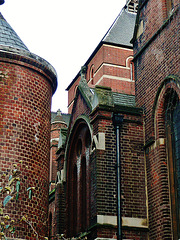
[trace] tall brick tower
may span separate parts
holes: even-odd
[[[48,62],[36,55],[31,53],[4,18],[0,13],[0,32],[1,36],[0,41],[0,198],[1,202],[0,221],[6,225],[6,236],[13,236],[17,238],[26,239],[43,239],[47,234],[48,191],[49,189],[49,166],[50,144],[50,120],[51,116],[50,112],[52,95],[55,91],[57,86],[57,78],[55,70]],[[8,231],[8,225],[13,225],[13,230]],[[16,184],[12,183],[12,178]]]
[[[180,127],[179,123],[180,115],[180,64],[179,60],[180,50],[179,46],[180,34],[180,27],[179,23],[180,15],[180,4],[179,0],[148,0],[140,0],[133,39],[134,49],[135,86],[136,92],[136,102],[138,107],[142,107],[144,112],[144,145],[147,175],[148,212],[149,220],[149,239],[180,239],[180,167]]]

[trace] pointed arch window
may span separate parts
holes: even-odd
[[[81,179],[82,177],[81,182],[81,230],[83,233],[86,229],[87,225],[87,182],[86,165],[86,159],[84,158],[82,159],[81,172]]]
[[[174,239],[179,239],[180,237],[180,102],[177,94],[172,88],[167,92],[165,100],[165,119],[166,133],[167,139],[168,159],[169,169],[170,191],[171,201],[172,221],[172,227],[173,231]]]
[[[77,232],[77,167],[75,164],[73,171],[73,236],[76,236]]]
[[[90,69],[90,81],[93,86],[94,84],[94,65],[92,65]]]
[[[90,206],[90,183],[89,179],[90,173],[90,161],[91,139],[91,134],[90,129],[86,122],[82,119],[76,121],[76,123],[73,129],[69,146],[69,150],[67,154],[67,214],[67,227],[66,229],[68,237],[73,237],[77,236],[81,232],[85,232],[89,226]]]

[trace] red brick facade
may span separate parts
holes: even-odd
[[[137,20],[137,27],[139,24],[139,29],[135,28],[134,43],[134,54],[135,77],[136,99],[137,105],[143,108],[144,113],[145,141],[145,150],[147,174],[148,208],[149,214],[149,235],[150,239],[179,239],[179,216],[175,218],[174,208],[178,209],[178,202],[173,192],[177,193],[177,185],[172,186],[172,180],[174,182],[176,169],[172,165],[173,158],[171,156],[171,152],[175,145],[170,145],[170,138],[168,134],[168,124],[165,120],[167,117],[167,103],[171,101],[171,110],[175,104],[175,95],[180,99],[179,80],[179,56],[180,52],[179,47],[179,21],[180,17],[179,10],[179,1],[162,0],[160,1],[148,0],[150,1],[141,1],[139,5],[139,11]],[[173,138],[173,132],[171,132],[171,138]]]
[[[66,128],[67,128],[67,124],[64,120],[60,110],[58,110],[56,114],[55,112],[55,117],[51,116],[51,126],[50,147],[50,175],[49,179],[50,183],[49,192],[50,196],[49,207],[49,237],[51,238],[61,231],[62,225],[60,228],[59,224],[59,220],[62,216],[62,210],[59,209],[59,205],[66,207],[62,204],[65,200],[63,199],[64,197],[64,192],[62,196],[61,193],[64,191],[62,187],[58,182],[57,176],[57,172],[60,171],[64,167],[58,165],[58,161],[57,154],[58,146],[60,135],[60,130]],[[64,161],[63,161],[61,157],[60,156],[61,162],[62,166]],[[64,153],[63,156],[64,158]]]
[[[134,94],[134,81],[133,70],[130,68],[133,68],[132,62],[133,56],[133,51],[131,48],[127,48],[118,46],[113,46],[109,44],[104,44],[95,51],[97,51],[94,57],[88,61],[86,79],[88,83],[88,86],[93,88],[96,85],[100,85],[110,87],[112,88],[112,91],[117,92],[129,94]],[[74,80],[67,89],[68,89],[68,112],[71,113],[73,105],[74,99],[78,85],[80,81],[80,74],[78,74]]]
[[[16,50],[0,49],[0,71],[1,75],[0,80],[0,90],[1,94],[0,103],[0,129],[1,155],[0,159],[1,171],[0,179],[1,187],[8,183],[8,179],[14,164],[20,172],[20,190],[18,200],[14,199],[8,202],[3,208],[3,215],[0,216],[0,222],[3,222],[3,216],[9,214],[10,220],[14,220],[15,231],[14,236],[18,238],[35,239],[38,234],[38,239],[43,239],[48,234],[47,229],[49,178],[49,152],[50,146],[49,142],[50,134],[50,119],[51,97],[56,88],[56,75],[53,69],[43,60],[39,63],[40,58],[25,51],[20,56],[20,50],[17,54]],[[30,187],[36,188],[33,191],[32,199],[29,199],[27,189]],[[13,189],[11,189],[10,196],[14,196]],[[1,200],[5,197],[7,193],[3,193]],[[31,228],[27,222],[32,223]],[[22,218],[26,219],[23,222]]]
[[[119,113],[124,114],[124,120],[121,131],[121,146],[122,186],[121,194],[122,202],[122,217],[123,221],[122,226],[124,239],[128,239],[132,236],[136,239],[147,239],[147,221],[146,202],[144,158],[143,147],[143,124],[142,113],[140,109],[128,109],[124,110],[112,107],[108,109],[104,106],[99,106],[90,113],[81,94],[78,90],[71,118],[71,134],[68,139],[67,152],[66,158],[67,176],[66,182],[67,186],[67,221],[66,234],[68,237],[75,236],[85,231],[88,239],[97,239],[101,238],[116,239],[117,226],[116,219],[117,213],[116,184],[116,137],[112,120],[112,115],[115,109]],[[141,227],[136,225],[135,232],[131,222],[135,219],[141,222]],[[99,133],[104,137],[104,146],[101,142],[100,135],[98,140],[100,144],[99,146],[95,140]],[[86,161],[86,178],[83,178],[83,161]],[[83,188],[84,197],[82,198],[82,190]],[[106,87],[101,90],[106,92]],[[111,92],[108,87],[107,91]],[[80,212],[84,209],[83,213]]]
[[[179,212],[179,162],[179,123],[179,100],[180,96],[179,83],[179,2],[175,0],[158,1],[152,0],[141,0],[139,6],[134,34],[132,41],[134,45],[134,54],[133,65],[130,65],[132,58],[131,49],[117,47],[106,44],[99,45],[86,64],[87,70],[85,75],[78,74],[68,88],[69,94],[69,110],[71,117],[65,149],[64,169],[66,178],[64,184],[66,191],[66,216],[64,233],[67,237],[78,236],[85,236],[89,239],[117,239],[117,215],[116,142],[116,136],[112,120],[115,113],[121,114],[124,119],[120,130],[121,164],[121,197],[122,239],[180,239]],[[135,77],[135,90],[136,106],[130,104],[134,91],[133,86]],[[134,77],[131,71],[134,66]],[[125,96],[126,104],[122,100]]]
[[[90,239],[117,239],[117,200],[117,190],[116,136],[113,123],[113,114],[116,113],[123,115],[124,119],[121,129],[120,148],[121,146],[121,199],[122,239],[148,239],[148,221],[146,200],[145,171],[144,153],[143,146],[143,115],[142,109],[136,108],[134,100],[134,82],[132,50],[130,46],[116,45],[105,43],[101,43],[94,52],[86,63],[86,71],[82,70],[71,83],[67,89],[68,93],[69,112],[71,115],[65,147],[59,146],[58,155],[64,149],[64,157],[58,160],[58,168],[64,171],[64,180],[56,188],[56,199],[59,195],[59,201],[65,197],[65,202],[57,209],[59,216],[57,215],[57,234],[65,234],[65,237],[80,237]],[[60,211],[65,218],[60,217]]]

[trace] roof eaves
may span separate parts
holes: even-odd
[[[111,43],[107,41],[108,42],[104,41],[103,40],[103,44],[114,46],[118,47],[127,48],[133,49],[133,45],[132,44],[128,45],[123,44]]]

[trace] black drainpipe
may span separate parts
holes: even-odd
[[[122,125],[124,116],[117,113],[114,113],[113,116],[113,124],[115,128],[116,138],[116,151],[117,169],[117,240],[122,240],[122,225],[121,208],[121,164],[120,147],[120,129]]]

